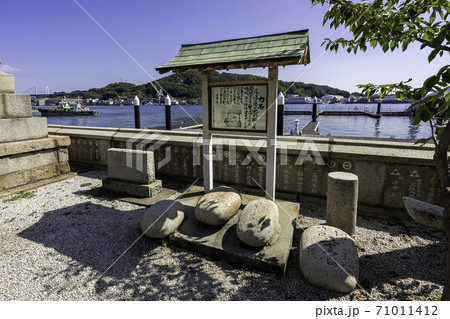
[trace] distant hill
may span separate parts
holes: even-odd
[[[69,93],[65,93],[66,96],[74,98],[79,96],[87,99],[91,98],[106,99],[121,97],[126,97],[131,100],[137,95],[141,99],[147,97],[153,98],[157,96],[153,86],[149,83],[138,85],[130,83],[120,82],[110,84],[102,88],[94,88],[82,91],[78,90]],[[153,83],[157,88],[163,87],[165,91],[173,97],[180,99],[197,99],[201,98],[201,74],[192,72],[187,72],[180,74],[173,74],[162,78],[156,81],[160,84]],[[336,95],[341,95],[345,97],[349,97],[350,93],[346,91],[322,85],[308,84],[301,82],[287,82],[279,80],[279,91],[285,92],[289,94],[297,94],[302,96],[319,97],[329,94]],[[230,81],[239,80],[237,81],[264,79],[264,77],[252,75],[239,74],[213,71],[211,75],[212,81]],[[53,95],[61,95],[60,91]]]

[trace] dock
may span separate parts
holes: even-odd
[[[317,114],[318,116],[322,115],[335,116],[367,116],[375,118],[382,116],[414,116],[414,111],[381,111],[379,115],[375,112],[367,111],[363,110],[359,111],[360,110],[354,111],[344,111],[346,110],[332,111],[326,110],[324,111],[318,111]],[[312,110],[288,110],[284,111],[284,115],[312,115]]]
[[[304,136],[320,136],[320,135],[317,130],[319,125],[319,122],[315,121],[310,121],[312,122],[308,122],[301,130],[301,135]]]

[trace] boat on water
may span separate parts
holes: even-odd
[[[59,103],[59,108],[39,108],[38,110],[41,114],[41,116],[91,116],[99,114],[96,110],[91,110],[84,105],[82,105],[78,102],[69,102],[63,101]]]

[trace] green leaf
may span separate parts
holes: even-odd
[[[414,117],[414,123],[417,124],[421,122],[420,112],[417,112],[415,116]]]
[[[426,94],[427,93],[437,84],[438,78],[436,75],[434,75],[430,77],[424,82],[424,86],[426,90]]]
[[[394,40],[393,39],[390,43],[390,47],[391,51],[394,51],[395,47],[396,49],[397,42]]]
[[[429,62],[433,61],[437,54],[438,54],[440,50],[439,49],[435,49],[429,54],[428,58],[428,62]]]
[[[420,117],[421,121],[426,122],[427,122],[432,119],[434,114],[427,108],[428,109],[424,109],[421,113],[420,111]]]
[[[442,78],[445,82],[450,83],[450,70],[448,70],[442,74]]]
[[[431,137],[427,138],[423,138],[416,141],[415,142],[414,144],[422,144],[422,146],[427,143],[431,140]]]
[[[434,172],[430,177],[429,182],[431,187],[433,187],[437,186],[440,178],[439,177],[438,173],[436,172]]]
[[[405,51],[407,49],[409,42],[406,40],[404,40],[402,44],[402,51]]]

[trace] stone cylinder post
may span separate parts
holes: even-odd
[[[327,199],[326,224],[340,229],[352,236],[354,235],[356,228],[358,194],[358,177],[354,174],[342,172],[332,172],[328,174]]]

